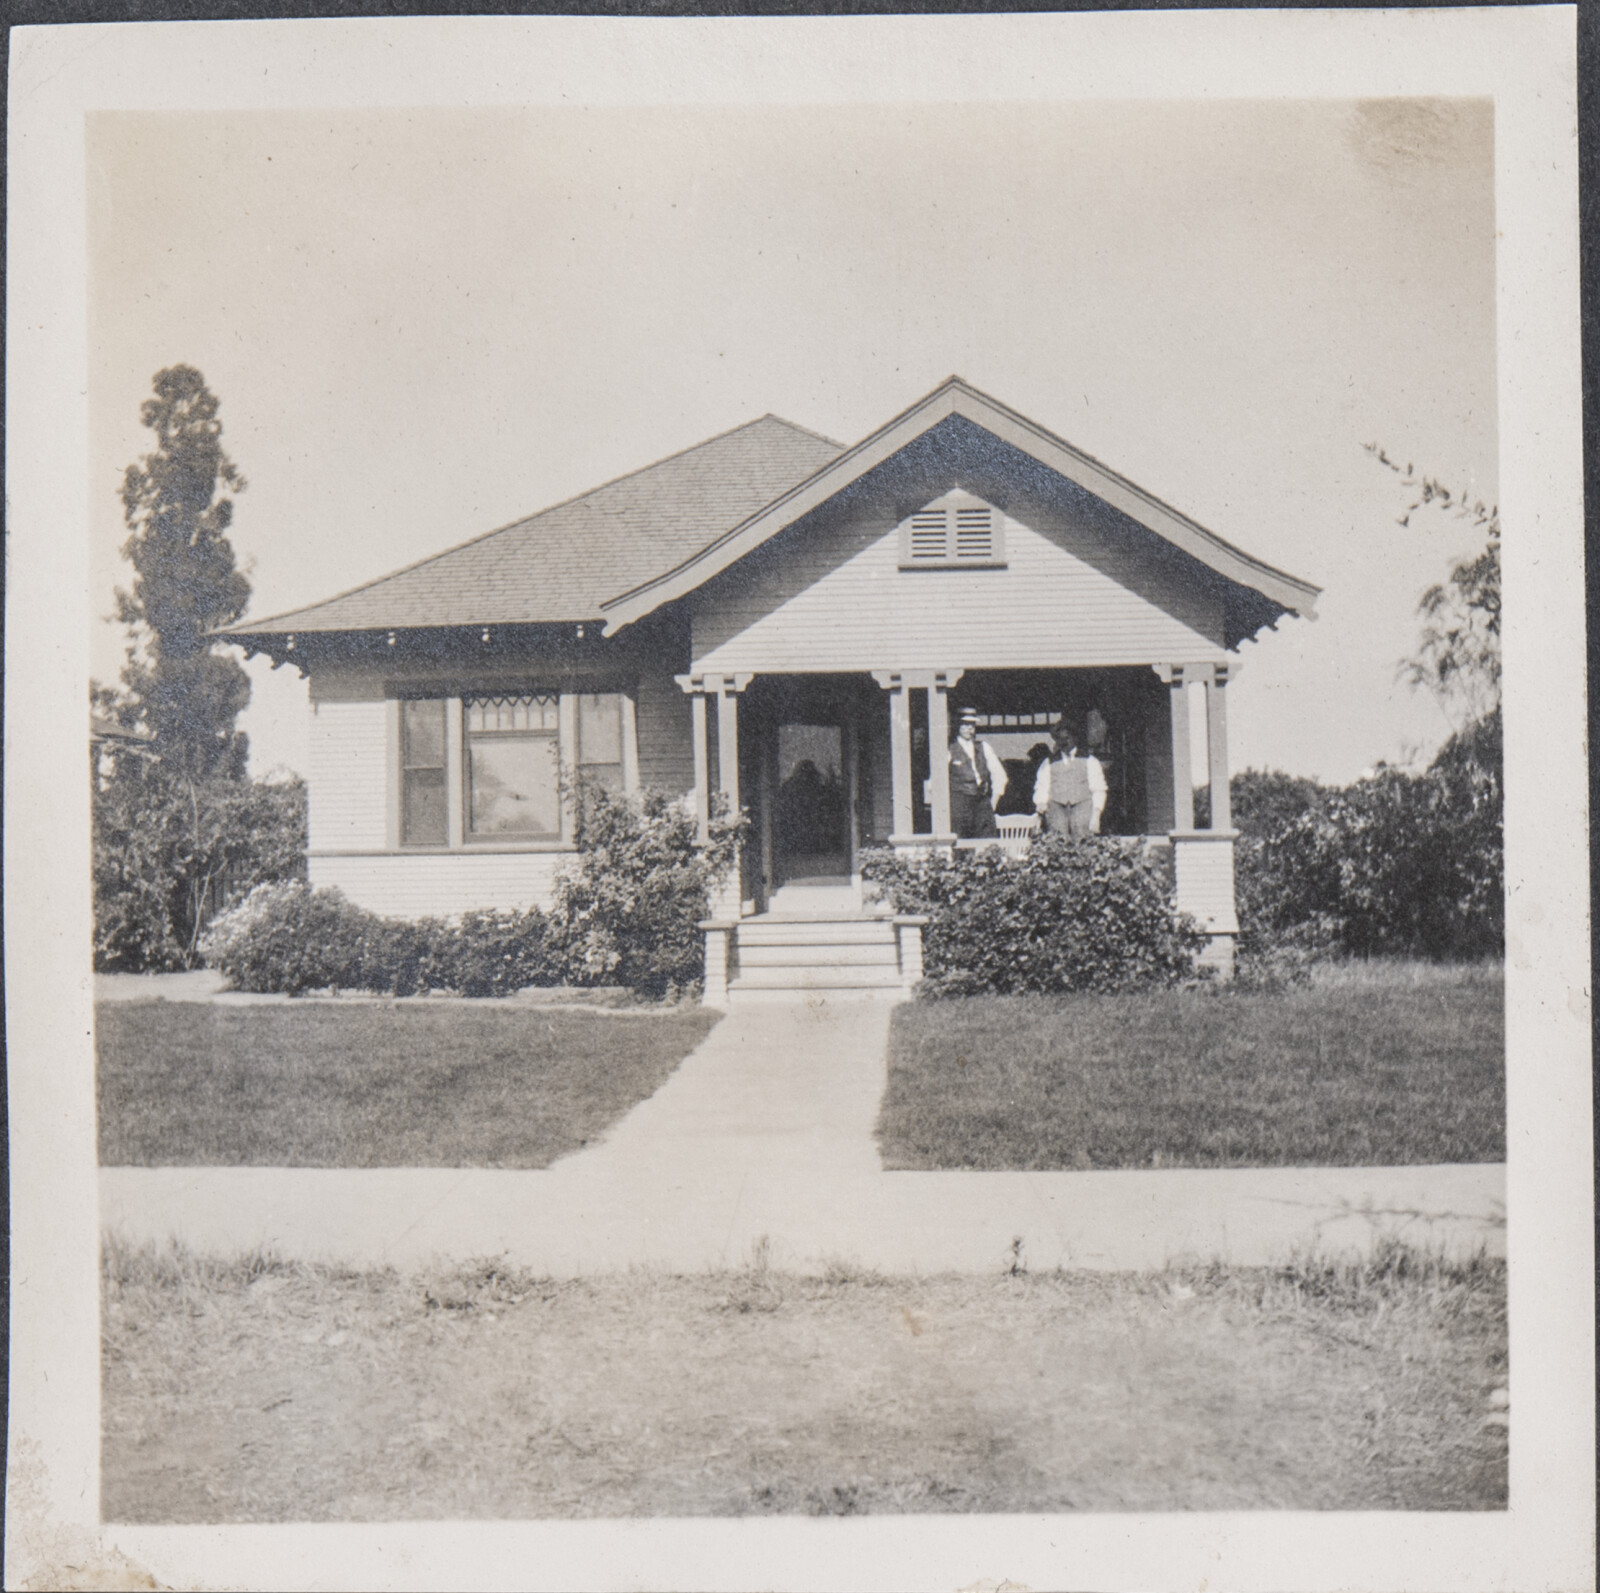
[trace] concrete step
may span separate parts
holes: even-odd
[[[740,947],[755,945],[894,945],[896,936],[893,924],[880,920],[789,921],[752,918],[741,921],[736,934]]]
[[[742,971],[758,967],[795,966],[823,966],[856,967],[880,965],[898,967],[898,952],[893,940],[849,943],[842,944],[836,940],[780,944],[747,942],[741,938],[738,949],[738,965]]]
[[[854,966],[820,965],[792,966],[763,966],[743,971],[729,983],[729,995],[760,990],[815,990],[890,989],[899,988],[902,982],[897,967],[888,965],[862,965]]]

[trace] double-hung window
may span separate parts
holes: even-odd
[[[620,795],[628,786],[626,742],[632,724],[618,693],[562,695],[554,691],[511,690],[446,699],[412,699],[399,701],[399,842],[402,847],[452,849],[463,846],[561,843],[571,836],[574,792],[597,787]]]
[[[463,704],[464,766],[467,788],[465,819],[468,840],[552,840],[562,833],[558,697],[554,693],[468,697]]]
[[[401,757],[401,843],[408,846],[445,846],[448,842],[447,755],[446,703],[436,700],[407,700],[400,703]]]

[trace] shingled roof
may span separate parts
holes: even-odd
[[[217,633],[231,636],[582,621],[599,618],[605,600],[671,570],[804,481],[843,452],[843,446],[770,414],[598,488],[318,604],[265,618],[241,620]]]

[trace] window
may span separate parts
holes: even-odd
[[[578,746],[575,760],[581,782],[598,786],[609,792],[619,794],[623,791],[623,737],[621,699],[618,695],[578,695],[576,715]]]
[[[993,507],[965,492],[955,491],[913,514],[901,524],[900,567],[905,568],[972,566],[997,566],[1003,564],[1003,517]]]
[[[506,691],[453,699],[401,700],[399,842],[404,847],[450,848],[473,844],[558,842],[571,837],[570,777],[620,794],[624,789],[624,698],[615,693],[560,695],[553,691]]]
[[[554,694],[468,698],[464,704],[465,766],[467,785],[466,822],[469,839],[555,839],[562,830],[558,737],[558,699]]]
[[[401,704],[402,779],[401,844],[416,846],[443,846],[447,844],[446,745],[445,704],[441,701],[406,701]]]

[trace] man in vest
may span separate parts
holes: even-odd
[[[1052,732],[1053,752],[1040,767],[1035,782],[1034,807],[1043,817],[1044,832],[1076,839],[1096,833],[1108,791],[1103,768],[1098,759],[1080,747],[1075,727],[1069,727],[1065,715]]]
[[[990,746],[976,737],[978,712],[968,707],[961,712],[957,741],[950,749],[948,767],[951,825],[958,838],[967,839],[996,837],[998,833],[995,810],[1009,781],[1003,765]]]

